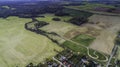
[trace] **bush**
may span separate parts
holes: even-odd
[[[59,18],[54,18],[51,20],[57,21],[61,21],[61,19]]]

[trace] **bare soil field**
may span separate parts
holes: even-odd
[[[96,26],[100,28],[101,28],[100,35],[99,34],[96,38],[96,40],[94,40],[94,41],[90,46],[90,48],[94,49],[101,52],[108,54],[110,54],[113,48],[114,44],[114,40],[117,34],[115,33],[120,30],[120,17],[110,16],[98,15],[94,15],[89,18],[90,22],[91,23]]]

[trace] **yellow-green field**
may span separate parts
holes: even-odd
[[[56,16],[53,14],[51,14],[47,13],[49,14],[45,14],[41,15],[46,17],[44,18],[38,17],[37,19],[41,21],[52,22],[53,20],[51,19],[56,18],[60,18],[62,22],[63,21],[67,21],[73,17],[69,16],[65,16],[59,17],[61,16]]]
[[[63,49],[59,47],[58,48],[57,44],[56,44],[52,42],[47,38],[41,35],[36,34],[32,32],[28,31],[24,29],[24,24],[27,22],[31,21],[31,19],[22,18],[14,17],[10,17],[6,19],[4,19],[0,18],[0,67],[14,67],[16,66],[21,67],[25,67],[25,65],[31,62],[33,62],[35,64],[39,63],[45,60],[45,58],[48,58],[53,56],[56,55],[56,52],[54,52],[54,49],[61,50]]]
[[[86,3],[85,5],[75,6],[66,6],[70,8],[74,8],[84,10],[92,10],[96,8],[96,7],[100,7],[111,8],[116,8],[114,6],[102,4],[96,4]]]
[[[78,27],[79,26],[74,25],[70,23],[64,22],[65,19],[66,21],[72,17],[63,16],[65,17],[58,17],[61,18],[61,21],[54,21],[51,19],[58,16],[54,16],[53,14],[45,14],[45,16],[44,14],[45,18],[36,18],[40,21],[45,21],[50,24],[41,28],[41,29],[48,32],[55,32],[60,35],[63,35],[67,32]]]

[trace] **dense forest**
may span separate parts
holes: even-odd
[[[28,3],[30,4],[26,3],[19,3],[15,4],[17,3],[14,3],[10,4],[12,3],[8,4],[10,3],[5,4],[1,4],[0,11],[0,17],[7,18],[5,17],[12,16],[17,16],[26,18],[37,17],[40,15],[38,14],[50,13],[54,13],[58,11],[58,10],[62,10],[64,8],[56,3],[50,2],[45,3],[47,2],[35,2],[33,3]]]

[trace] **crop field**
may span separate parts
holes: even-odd
[[[81,34],[77,36],[72,39],[72,40],[85,46],[89,46],[93,41],[95,38],[94,37],[82,34]]]
[[[18,66],[19,67],[23,67],[27,64],[31,62],[35,64],[42,62],[46,59],[44,58],[49,58],[57,54],[56,53],[54,50],[55,49],[59,51],[63,50],[62,49],[50,40],[49,39],[45,37],[34,33],[26,30],[24,28],[24,24],[31,21],[31,19],[22,18],[14,17],[7,17],[9,18],[5,19],[0,18],[0,67],[14,67]]]
[[[77,28],[77,26],[63,21],[54,21],[51,19],[55,17],[55,16],[51,14],[45,14],[45,18],[36,18],[40,21],[45,21],[50,24],[39,29],[49,32],[54,32],[60,35],[63,35],[67,32],[75,28]],[[67,17],[65,18],[63,17],[62,19],[67,19],[71,17]]]
[[[88,56],[93,59],[98,60],[96,61],[103,62],[104,63],[108,61],[108,56],[105,54],[99,52],[92,49],[91,49],[81,46],[81,44],[76,44],[72,42],[68,41],[64,42],[62,46],[64,46],[74,51],[75,52],[79,53],[81,56],[84,55]]]
[[[63,21],[67,21],[73,17],[69,16],[65,16],[59,17],[61,16],[56,16],[53,14],[44,14],[40,15],[45,17],[41,17],[35,18],[41,21],[52,22],[53,20],[51,19],[56,18],[60,18],[62,22]]]
[[[102,4],[97,4],[93,3],[95,4],[87,3],[85,5],[75,6],[66,6],[69,8],[74,8],[82,10],[92,10],[98,7],[110,8],[114,8],[114,6]]]
[[[93,15],[92,13],[83,11],[77,10],[73,9],[75,8],[70,8],[69,10],[69,5],[67,8],[63,10],[65,12],[70,14],[70,16],[75,17],[83,17],[87,18]]]
[[[81,45],[76,45],[76,44],[69,41],[67,41],[63,43],[63,46],[65,46],[70,49],[71,49],[76,52],[80,52],[80,53],[85,55],[87,53],[87,49],[83,47],[79,46]]]
[[[108,54],[110,54],[113,48],[114,44],[114,40],[117,34],[116,34],[118,30],[119,32],[120,28],[120,21],[119,23],[120,19],[119,20],[120,17],[112,16],[97,15],[94,15],[89,18],[89,22],[93,22],[93,25],[96,26],[101,29],[100,34],[100,36],[99,34],[90,46],[91,48],[105,53]]]

